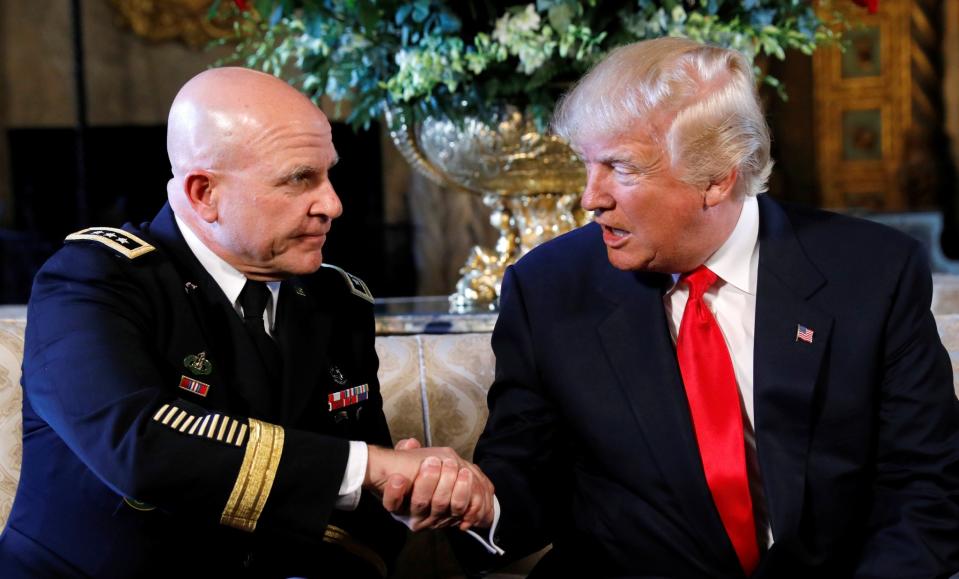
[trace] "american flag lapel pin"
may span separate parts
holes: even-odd
[[[807,343],[812,344],[813,342],[814,331],[812,329],[805,326],[801,324],[797,324],[797,331],[795,341],[797,342],[801,341]]]

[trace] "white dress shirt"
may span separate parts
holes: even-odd
[[[239,303],[239,296],[247,280],[243,274],[210,250],[180,218],[175,215],[176,223],[186,243],[203,268],[210,274],[239,315],[243,315],[242,308]],[[362,483],[365,477],[368,459],[368,449],[366,443],[359,441],[349,441],[350,447],[347,465],[334,507],[343,510],[354,510],[360,501]],[[274,328],[281,281],[266,282],[271,295],[265,312],[264,321],[266,332],[272,337]]]
[[[716,319],[726,343],[732,362],[741,400],[748,475],[760,545],[767,548],[773,541],[756,449],[754,408],[753,371],[756,299],[759,253],[759,221],[758,202],[754,196],[746,196],[736,227],[721,247],[707,259],[704,265],[718,276],[718,280],[704,295],[704,301]],[[675,274],[673,287],[663,297],[672,339],[675,343],[689,293],[688,285],[675,283],[679,276]]]

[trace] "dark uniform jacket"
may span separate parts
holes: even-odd
[[[875,224],[823,212],[788,209],[761,195],[753,371],[757,452],[775,544],[763,556],[754,578],[946,578],[959,570],[959,407],[953,390],[952,367],[930,312],[931,280],[924,251],[913,239]],[[494,484],[502,508],[498,544],[515,556],[552,542],[553,550],[536,569],[542,576],[740,578],[744,575],[716,510],[705,479],[663,303],[670,276],[617,270],[610,265],[598,225],[589,225],[532,251],[508,272],[503,283],[501,311],[492,340],[498,368],[489,394],[490,418],[473,456]],[[810,341],[796,338],[799,324],[813,331]]]
[[[72,235],[37,275],[28,310],[23,372],[23,458],[21,478],[9,522],[0,543],[0,577],[85,576],[97,577],[291,575],[341,576],[337,566],[382,570],[396,554],[406,532],[365,492],[356,512],[333,510],[348,457],[348,439],[391,445],[377,379],[371,296],[362,281],[333,266],[282,282],[274,333],[284,359],[283,380],[271,379],[236,311],[187,247],[167,205],[150,224],[122,229],[91,228]]]

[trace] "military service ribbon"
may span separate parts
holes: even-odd
[[[367,399],[368,397],[369,388],[367,384],[362,385],[336,392],[328,394],[328,403],[330,411],[356,404]]]
[[[208,384],[181,374],[181,379],[179,384],[179,388],[189,391],[203,397],[206,397],[210,385]]]

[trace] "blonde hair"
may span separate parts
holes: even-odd
[[[654,115],[665,114],[669,122],[652,136],[668,154],[672,164],[681,168],[680,179],[686,183],[704,185],[722,180],[734,169],[738,171],[737,192],[752,196],[765,191],[772,166],[769,132],[758,96],[750,62],[744,55],[734,50],[698,43],[684,38],[660,38],[623,46],[614,50],[592,69],[559,103],[553,119],[553,131],[574,145],[591,137],[626,133],[638,122],[647,121]]]

